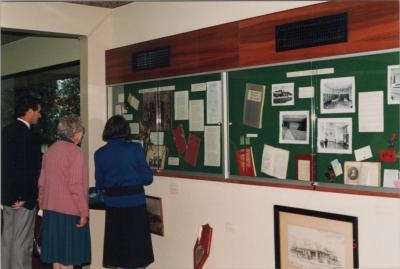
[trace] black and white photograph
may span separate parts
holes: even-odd
[[[318,121],[318,130],[317,145],[318,153],[331,153],[352,154],[352,118],[319,118]]]
[[[272,84],[271,88],[272,90],[272,106],[283,106],[294,105],[294,83],[284,83],[280,84]]]
[[[358,221],[357,217],[326,212],[310,210],[306,209],[274,205],[275,248],[275,267],[289,269],[349,269],[358,268],[358,250],[357,246],[358,238]]]
[[[280,111],[280,128],[279,143],[284,144],[309,144],[309,111]]]
[[[160,197],[148,196],[146,196],[146,205],[147,211],[149,218],[150,232],[157,235],[164,236],[164,226],[163,222],[162,205],[162,201]]]
[[[350,113],[355,112],[355,77],[342,77],[340,78],[321,79],[320,84],[320,106],[322,114],[335,113]]]
[[[400,65],[391,65],[387,67],[388,77],[388,81],[387,85],[388,91],[387,89],[388,95],[388,104],[400,104]]]

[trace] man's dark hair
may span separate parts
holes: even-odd
[[[37,98],[32,96],[24,96],[19,99],[16,105],[16,108],[15,113],[16,117],[20,117],[24,116],[29,109],[33,109],[31,110],[36,111],[39,109],[39,105],[41,105],[41,101]]]
[[[130,128],[128,123],[123,116],[119,115],[115,115],[110,118],[107,122],[104,129],[102,136],[103,140],[106,141],[117,138],[125,138],[125,139],[129,136],[130,132]]]

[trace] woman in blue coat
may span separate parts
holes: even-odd
[[[120,114],[112,117],[107,121],[103,133],[103,140],[108,143],[96,151],[94,156],[95,162],[95,169],[96,187],[105,190],[104,197],[106,207],[105,230],[103,260],[103,266],[110,268],[144,268],[154,261],[148,217],[146,209],[145,195],[143,186],[151,184],[153,180],[153,175],[151,170],[146,161],[143,149],[140,144],[126,141],[130,133],[130,128],[128,123]]]

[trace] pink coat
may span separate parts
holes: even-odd
[[[49,210],[71,215],[83,217],[88,217],[89,213],[88,204],[88,171],[87,166],[82,149],[76,145],[72,143],[64,141],[56,141],[49,149],[43,158],[41,172],[39,180],[39,205],[41,209]]]

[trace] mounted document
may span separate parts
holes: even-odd
[[[246,125],[252,127],[262,129],[262,119],[264,102],[265,92],[265,85],[259,85],[250,83],[246,83],[246,89],[244,105],[243,121],[243,125]]]

